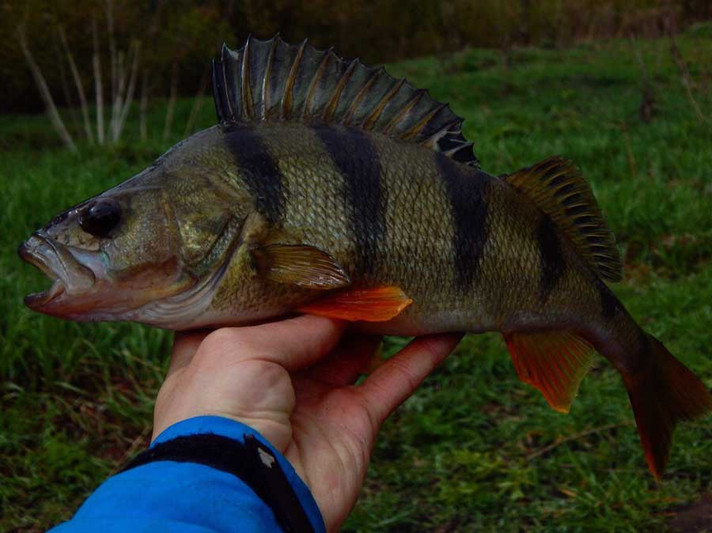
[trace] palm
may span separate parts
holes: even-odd
[[[191,334],[177,339],[169,372],[159,394],[155,410],[154,438],[169,425],[192,416],[214,414],[230,417],[251,426],[283,453],[312,491],[329,531],[337,530],[355,503],[366,473],[370,455],[377,432],[383,422],[398,405],[411,395],[420,383],[457,344],[460,335],[443,335],[418,339],[374,371],[362,385],[353,386],[357,379],[367,368],[380,338],[344,334],[344,324],[324,318],[305,316],[281,322],[246,328],[225,328],[209,334]]]
[[[285,451],[285,456],[301,475],[311,490],[322,511],[328,530],[332,530],[345,519],[356,500],[367,471],[370,455],[377,429],[360,400],[359,395],[355,390],[346,388],[333,389],[313,380],[299,380],[295,385],[297,389],[297,407],[292,415],[292,440]]]
[[[288,387],[294,398],[294,409],[284,413],[284,404],[273,400],[274,411],[268,417],[262,409],[261,420],[245,420],[247,424],[259,429],[268,440],[281,451],[310,488],[321,510],[329,531],[335,530],[344,521],[356,500],[368,467],[370,453],[381,421],[375,417],[385,417],[386,413],[371,413],[361,389],[353,386],[357,378],[370,366],[372,357],[381,340],[377,337],[346,335],[329,355],[310,368],[291,374],[284,370],[272,385],[272,390],[282,390],[281,397],[290,396],[285,391]],[[265,418],[270,418],[279,424],[265,424]]]

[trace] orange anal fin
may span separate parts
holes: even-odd
[[[565,331],[526,333],[517,332],[504,334],[504,338],[520,380],[530,384],[540,390],[551,407],[557,411],[567,413],[578,391],[580,383],[590,367],[594,350],[589,343],[572,333]]]
[[[299,308],[298,310],[305,313],[352,321],[365,321],[374,322],[387,321],[398,315],[413,301],[398,287],[391,286],[366,289],[350,289],[333,293]]]

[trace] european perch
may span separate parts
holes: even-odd
[[[199,327],[257,323],[297,311],[355,321],[366,331],[397,335],[419,335],[446,331],[502,332],[520,379],[537,387],[554,409],[567,412],[596,350],[623,375],[649,467],[657,479],[664,471],[676,422],[712,411],[712,398],[702,382],[635,322],[605,282],[622,279],[619,252],[588,184],[570,161],[555,156],[501,178],[484,173],[461,129],[462,119],[406,81],[308,45],[290,46],[277,37],[266,42],[250,39],[237,52],[224,47],[219,59],[213,62],[213,92],[219,124],[183,140],[137,176],[58,215],[22,245],[19,254],[55,281],[49,290],[26,297],[27,305],[37,311],[78,321],[127,320],[178,330]]]

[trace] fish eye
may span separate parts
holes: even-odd
[[[79,221],[79,225],[85,232],[97,237],[106,237],[119,223],[121,216],[121,209],[118,203],[112,199],[102,199],[91,205],[85,211],[80,214]]]

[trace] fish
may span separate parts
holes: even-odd
[[[463,119],[423,90],[386,72],[311,46],[307,41],[292,46],[277,36],[263,41],[250,37],[240,49],[223,48],[212,64],[212,87],[218,123],[179,142],[138,175],[59,214],[20,246],[19,255],[54,281],[48,290],[26,296],[25,305],[38,312],[76,321],[132,321],[172,330],[254,324],[301,312],[350,321],[363,331],[380,334],[414,336],[445,332],[501,332],[520,380],[537,388],[555,411],[568,412],[597,351],[623,376],[649,469],[659,481],[668,460],[673,430],[678,421],[697,418],[712,411],[712,397],[704,383],[637,323],[606,283],[622,280],[622,265],[617,245],[591,189],[573,162],[557,155],[507,175],[496,176],[483,171],[471,143],[462,132]]]

